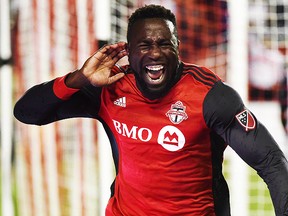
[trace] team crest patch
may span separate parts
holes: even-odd
[[[187,119],[188,117],[188,116],[185,111],[186,109],[186,105],[185,107],[181,101],[178,101],[174,104],[172,104],[170,109],[166,114],[167,118],[168,116],[170,120],[173,124],[180,124],[182,121]]]
[[[248,110],[245,110],[241,112],[235,116],[238,121],[242,127],[244,127],[246,131],[251,130],[253,130],[255,128],[256,124],[255,120],[253,116]]]

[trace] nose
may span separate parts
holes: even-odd
[[[161,48],[157,45],[152,45],[150,49],[150,58],[154,60],[158,59],[161,55]]]

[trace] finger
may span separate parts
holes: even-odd
[[[93,58],[94,57],[100,60],[104,59],[113,52],[114,48],[113,49],[113,45],[107,45],[107,44],[103,46],[93,54]]]
[[[109,51],[114,52],[112,51],[120,52],[124,50],[126,50],[126,42],[117,42],[119,43],[111,44],[108,48],[108,53]]]
[[[108,45],[108,44],[103,45],[99,50],[94,53],[95,55],[97,52],[101,52],[104,53],[108,50],[112,48],[113,49],[117,49],[122,50],[126,48],[127,44],[126,42],[119,42],[117,43]]]
[[[104,47],[103,47],[97,52],[94,54],[94,58],[98,59],[99,61],[103,61],[108,59],[106,58],[110,58],[113,59],[116,55],[117,57],[118,53],[122,50],[117,49],[117,47],[115,46],[110,45],[110,46],[108,45]]]
[[[126,42],[117,42],[119,43],[111,44],[110,47],[113,47],[111,48],[121,50],[125,49],[126,45]]]
[[[96,54],[98,52],[110,54],[112,51],[116,50],[120,51],[125,49],[126,47],[126,42],[118,42],[118,43],[107,45],[109,44],[106,44],[100,48],[97,52],[94,53]]]
[[[107,50],[107,48],[102,47],[101,49],[96,52],[92,55],[93,58],[99,61],[103,61],[107,56],[106,52]]]
[[[111,48],[106,51],[106,54],[103,54],[101,58],[98,58],[96,54],[96,57],[100,60],[105,61],[105,62],[110,64],[110,63],[114,65],[117,61],[127,55],[127,51],[126,50],[119,47],[118,48],[114,50]]]
[[[116,54],[113,58],[113,60],[114,64],[122,58],[128,54],[126,50],[122,50]]]
[[[110,77],[109,76],[108,85],[109,85],[117,81],[125,76],[125,74],[121,72],[119,73],[118,73]]]
[[[119,59],[126,55],[127,55],[126,47],[126,43],[124,42],[117,42],[119,43],[109,45],[105,45],[92,55],[92,62],[93,60],[94,64],[97,64],[97,61],[101,62],[106,61],[110,61],[112,58],[112,63],[116,63]]]

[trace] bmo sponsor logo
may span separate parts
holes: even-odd
[[[160,130],[157,141],[158,141],[159,144],[163,146],[163,148],[164,148],[169,151],[175,151],[179,150],[183,148],[185,143],[185,138],[182,132],[177,128],[173,126],[165,126]]]
[[[152,132],[150,129],[146,128],[140,128],[137,126],[131,126],[133,127],[129,128],[128,127],[125,123],[121,123],[115,120],[113,120],[114,126],[117,132],[123,136],[125,136],[133,139],[138,140],[138,139],[144,142],[147,142],[151,140],[152,136]]]
[[[179,150],[183,148],[185,143],[185,138],[182,132],[177,128],[173,126],[164,126],[157,134],[157,142],[165,149],[169,151],[175,151]],[[148,128],[143,128],[136,126],[128,127],[127,124],[119,122],[120,121],[113,120],[114,127],[118,134],[135,140],[139,140],[143,142],[147,142],[151,140],[152,139],[154,135],[152,131]]]

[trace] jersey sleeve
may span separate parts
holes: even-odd
[[[56,96],[60,99],[65,100],[69,99],[73,94],[79,91],[79,89],[75,89],[67,87],[65,83],[65,80],[68,74],[64,76],[56,78],[53,84],[53,91]]]
[[[244,105],[242,100],[235,90],[221,82],[217,82],[211,90],[209,91],[204,100],[203,107],[204,118],[208,127],[210,128],[223,138],[228,145],[249,165],[256,170],[259,176],[265,181],[268,186],[275,210],[277,216],[284,215],[288,215],[288,163],[283,153],[269,132]]]
[[[14,107],[14,116],[20,121],[27,124],[43,125],[60,120],[75,117],[86,117],[97,118],[97,114],[100,106],[100,100],[101,88],[97,88],[93,86],[89,86],[79,89],[73,89],[66,86],[64,82],[65,76],[31,87],[17,102]]]

